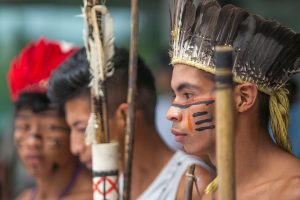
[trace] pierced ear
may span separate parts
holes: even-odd
[[[236,108],[238,112],[243,112],[247,111],[251,108],[252,108],[256,101],[256,100],[258,93],[256,86],[253,84],[247,83],[243,83],[245,84],[240,84],[236,86],[235,87],[234,92],[235,96]]]

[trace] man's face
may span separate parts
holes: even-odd
[[[79,156],[80,161],[85,164],[88,169],[92,169],[91,147],[90,145],[86,145],[85,142],[85,132],[90,114],[91,111],[89,99],[84,97],[75,97],[75,98],[68,100],[65,105],[65,109],[67,122],[71,130],[71,151],[74,155]]]
[[[171,86],[174,93],[174,100],[168,111],[167,116],[168,119],[173,122],[172,129],[171,130],[175,137],[176,141],[181,143],[186,152],[193,155],[199,155],[208,153],[214,150],[215,136],[215,119],[214,110],[215,106],[214,83],[207,77],[205,73],[198,69],[182,64],[178,64],[174,66],[172,75]]]
[[[29,110],[19,110],[16,116],[14,123],[14,141],[16,145],[19,156],[28,173],[35,177],[48,177],[57,170],[65,165],[67,165],[73,157],[69,150],[69,129],[63,118],[58,116],[57,112],[50,110],[37,114]]]

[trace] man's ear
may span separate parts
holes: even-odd
[[[245,84],[239,84],[236,86],[235,86],[234,90],[236,109],[239,112],[244,112],[248,110],[253,107],[254,103],[255,104],[258,93],[257,87],[253,84],[247,83],[243,83]]]
[[[126,121],[128,110],[128,104],[126,103],[121,103],[116,110],[115,115],[116,122],[118,126],[125,127],[126,125]]]

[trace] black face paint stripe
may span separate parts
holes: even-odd
[[[199,132],[209,129],[214,129],[215,127],[215,125],[210,125],[212,126],[201,127],[194,130],[199,131],[201,131]]]
[[[211,122],[212,122],[212,118],[210,118],[208,119],[200,120],[195,122],[196,125],[200,125],[204,123]]]
[[[187,105],[173,103],[171,106],[177,107],[182,109],[186,109],[194,105],[198,105],[203,104],[207,105],[212,104],[216,101],[212,100],[208,100],[206,101],[201,101],[189,104],[185,104]]]
[[[206,111],[202,111],[204,112],[199,112],[193,113],[193,115],[191,116],[196,117],[206,115],[209,113]]]

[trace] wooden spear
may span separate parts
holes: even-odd
[[[232,47],[228,46],[217,46],[215,54],[216,68],[216,126],[217,158],[218,189],[217,193],[218,199],[225,200],[235,200],[235,184],[234,161],[234,126],[233,91],[232,66],[233,66],[232,51]]]
[[[139,29],[138,22],[138,0],[131,0],[131,29],[130,52],[129,69],[128,92],[127,101],[129,106],[128,109],[128,113],[126,121],[125,147],[125,166],[124,179],[123,200],[130,200],[131,188],[131,174],[132,168],[133,152],[134,142],[135,120],[136,91],[137,89],[136,83],[137,69],[137,58],[138,30]]]

